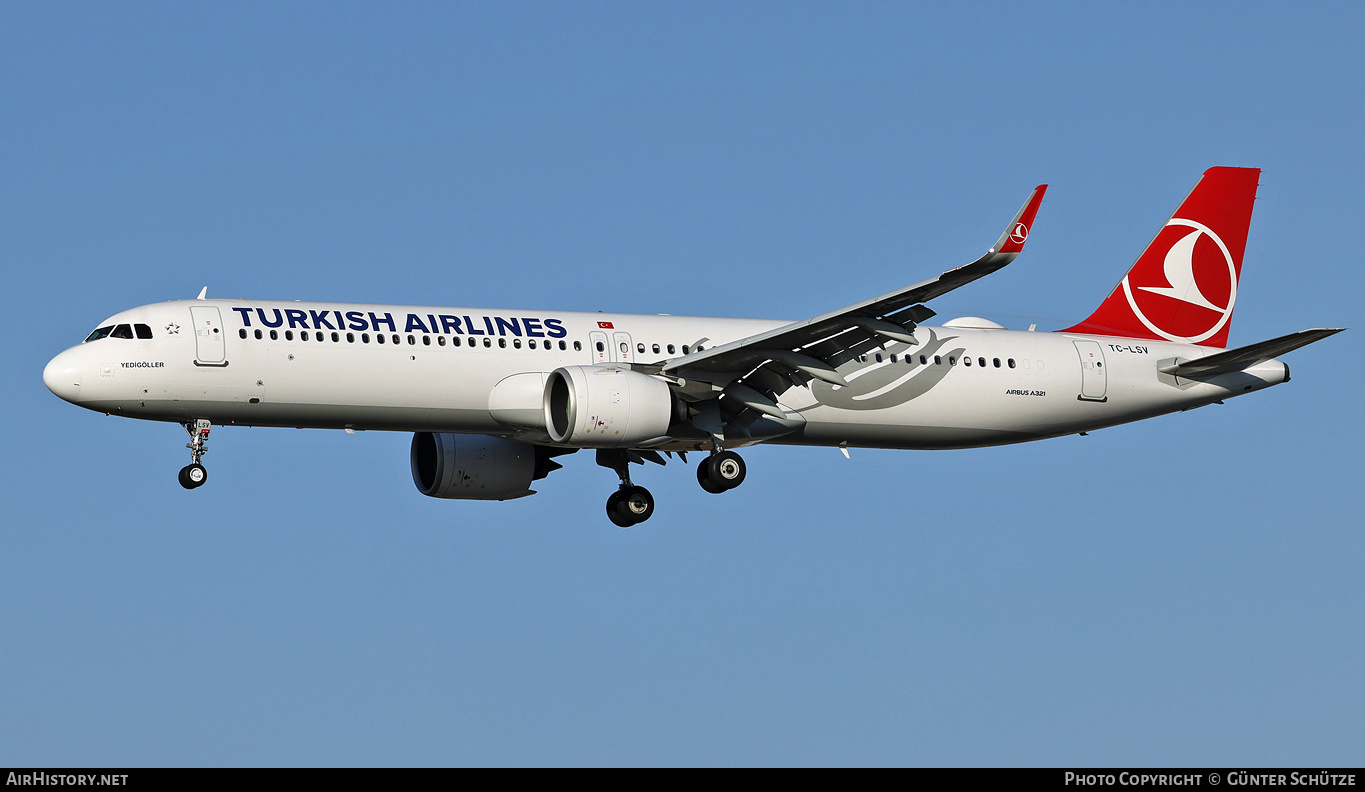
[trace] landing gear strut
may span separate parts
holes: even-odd
[[[718,451],[697,466],[698,481],[702,488],[708,492],[717,494],[739,486],[744,481],[746,474],[746,466],[741,456],[732,451]]]
[[[194,489],[204,484],[207,479],[207,471],[201,463],[201,458],[207,451],[206,442],[211,429],[211,423],[205,419],[198,419],[183,425],[192,440],[185,446],[191,451],[192,463],[179,471],[179,482],[185,489]]]
[[[646,488],[631,484],[629,472],[630,460],[627,451],[599,450],[597,454],[597,464],[614,469],[621,481],[620,488],[607,499],[606,510],[609,519],[619,527],[626,528],[648,520],[654,511],[655,503],[652,495]]]

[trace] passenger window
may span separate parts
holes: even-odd
[[[400,335],[396,334],[392,334],[392,343],[396,345],[401,343]]]
[[[629,356],[629,348],[627,342],[621,342],[619,346],[620,346],[620,351],[623,356]]]
[[[339,342],[339,334],[336,332],[332,332],[331,335],[331,340],[334,342]]]
[[[457,347],[461,346],[461,338],[458,336],[453,336],[450,340],[452,346]]]
[[[278,340],[278,331],[272,329],[268,332],[271,340]]]
[[[293,335],[292,330],[285,331],[285,336],[286,340],[293,341]]]
[[[1008,366],[1010,369],[1016,368],[1016,363],[1015,359],[1011,358],[1007,360]]]
[[[972,363],[972,359],[969,357],[965,357],[963,360],[965,366],[971,367]]]
[[[346,335],[347,343],[354,343],[355,337],[353,333],[349,332]]]
[[[445,346],[447,342],[446,336],[438,336],[437,342],[439,346]]]
[[[254,330],[254,338],[257,340],[261,340],[263,337],[262,331],[259,329]]]
[[[986,364],[984,357],[979,357],[978,362],[979,366],[985,368]],[[997,365],[998,367],[998,360]]]
[[[999,358],[993,358],[993,365],[996,369],[1001,367],[1001,362]]]
[[[603,352],[605,348],[602,342],[599,341],[594,344],[597,352]]]
[[[377,344],[386,344],[386,338],[384,334],[376,334],[375,339]]]
[[[660,346],[658,343],[652,345],[652,354],[660,354],[661,351]]]
[[[134,327],[137,339],[150,339],[153,337],[151,329],[147,324],[135,324]]]
[[[689,350],[688,345],[682,345],[682,353],[685,355],[689,354]]]
[[[581,351],[581,342],[577,340],[573,342],[573,347],[574,351]],[[566,342],[561,341],[561,350],[564,349],[564,343]]]
[[[483,340],[483,346],[486,348],[491,348],[492,343],[490,338],[485,337]]]
[[[409,345],[415,345],[416,343],[414,335],[410,334],[407,337]]]
[[[127,324],[121,324],[116,326],[110,335],[111,338],[128,339],[132,339],[133,337],[131,326]]]
[[[507,342],[505,338],[498,338],[498,344],[500,348],[507,348]]]
[[[248,334],[246,329],[242,328],[243,329],[239,329],[239,337],[242,339],[247,339]]]
[[[876,353],[878,354],[875,354],[875,361],[879,363],[883,361],[882,356],[880,353]]]
[[[535,339],[528,339],[527,344],[529,349],[537,349],[537,344]]]
[[[672,344],[668,344],[666,348],[667,348],[667,353],[671,355],[675,354],[675,346]]]
[[[896,363],[897,361],[897,355],[893,353],[893,354],[890,355],[890,362],[892,363]]]
[[[957,359],[953,356],[949,356],[949,365],[951,366],[955,366],[957,361]]]
[[[431,341],[430,336],[424,335],[423,338],[423,346],[431,346]]]
[[[935,355],[934,357],[934,361],[935,365],[941,365],[942,361],[941,356]]]
[[[920,361],[921,365],[927,365],[927,358],[924,354],[920,356]]]
[[[300,332],[300,339],[303,341],[308,341],[310,337],[308,331],[305,330]],[[319,331],[319,337],[320,339],[322,334]]]
[[[362,333],[361,337],[362,343],[368,344],[370,340],[368,333]]]
[[[513,347],[519,349],[521,348],[522,344],[520,338],[513,338]]]
[[[86,342],[107,338],[113,329],[113,325],[95,329],[87,338]]]

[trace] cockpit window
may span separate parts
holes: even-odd
[[[150,339],[153,337],[151,329],[148,325],[139,323],[134,325],[134,329],[136,333],[136,337],[139,339]]]
[[[108,337],[113,330],[115,326],[106,326],[95,329],[87,338],[86,342],[102,339]]]
[[[110,334],[110,338],[129,339],[133,339],[133,332],[131,326],[127,324],[121,324],[116,326]]]

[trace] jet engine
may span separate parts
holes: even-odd
[[[535,494],[529,488],[532,481],[542,479],[550,472],[561,467],[551,457],[573,452],[480,435],[416,432],[411,443],[410,461],[414,484],[423,495],[449,499],[508,500]]]
[[[583,447],[606,448],[638,447],[666,437],[675,412],[675,398],[667,382],[659,378],[627,369],[602,366],[568,366],[554,370],[547,379],[544,394],[544,405],[547,431],[553,441]]]

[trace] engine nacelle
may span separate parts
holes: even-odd
[[[410,462],[414,483],[422,494],[433,497],[451,499],[508,500],[534,494],[529,488],[532,481],[561,466],[550,460],[551,449],[514,441],[479,435],[444,433],[416,432],[411,443]]]
[[[602,366],[567,366],[551,372],[545,385],[544,406],[547,432],[555,442],[584,447],[604,448],[635,447],[666,437],[674,415],[675,398],[667,381],[627,369]]]

